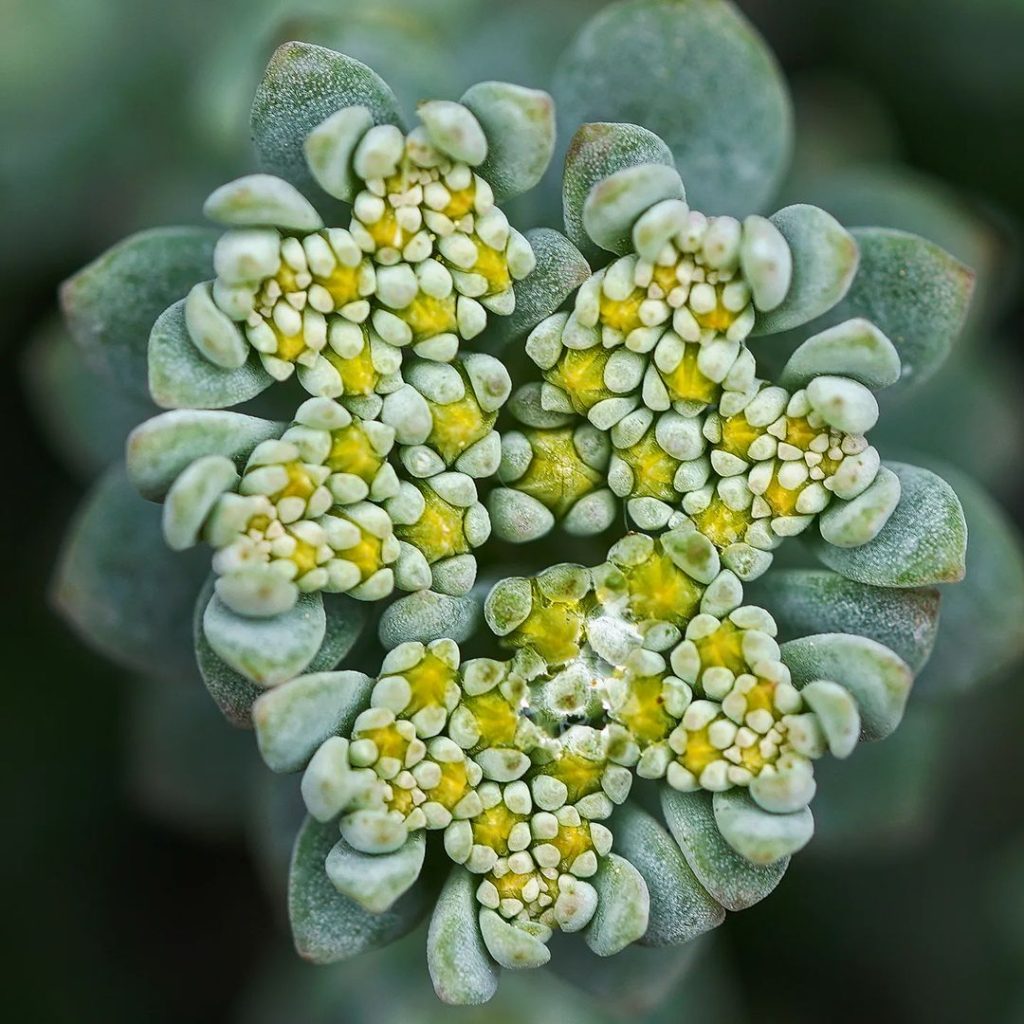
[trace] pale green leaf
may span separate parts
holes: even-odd
[[[61,289],[61,304],[74,339],[81,348],[90,366],[115,386],[139,399],[148,399],[147,346],[150,331],[159,315],[171,304],[185,297],[195,283],[209,278],[217,232],[211,229],[191,227],[171,227],[144,231],[123,240],[64,283]]]
[[[184,312],[185,300],[180,300],[164,311],[157,320],[149,337],[149,392],[156,404],[164,408],[219,409],[244,402],[258,395],[273,383],[273,379],[262,366],[254,349],[241,367],[228,369],[215,365],[200,354],[188,334]]]
[[[908,665],[890,649],[875,641],[865,637],[839,633],[811,635],[782,644],[782,660],[790,670],[794,685],[799,688],[815,680],[830,680],[843,686],[854,695],[861,718],[863,739],[870,740],[882,739],[892,733],[901,721],[913,681],[913,675]]]
[[[775,193],[789,160],[793,125],[789,97],[781,72],[764,42],[732,4],[714,0],[628,0],[608,6],[586,24],[564,54],[557,69],[554,88],[561,124],[566,135],[582,122],[631,122],[647,126],[664,139],[673,152],[694,207],[708,213],[741,216],[760,210]]]
[[[367,107],[376,123],[400,123],[400,115],[393,91],[375,72],[359,61],[323,47],[300,42],[288,42],[279,47],[272,56],[254,98],[251,123],[253,138],[261,168],[290,182],[312,199],[323,195],[305,162],[304,145],[307,135],[330,115],[345,107],[359,105]]]
[[[698,880],[711,896],[728,910],[738,911],[753,905],[771,893],[779,883],[788,865],[788,857],[766,865],[754,864],[740,855],[726,842],[716,822],[710,792],[681,793],[664,784],[661,789],[661,805],[669,829]]]
[[[915,672],[920,671],[932,652],[940,617],[939,591],[933,588],[892,589],[859,583],[827,570],[776,569],[757,579],[748,592],[749,599],[769,610],[777,621],[781,641],[818,633],[852,633],[877,641],[898,654]],[[945,627],[946,603],[943,599],[942,618]]]
[[[328,877],[325,867],[326,858],[339,838],[336,824],[323,825],[308,817],[296,838],[289,874],[288,899],[289,917],[296,949],[300,956],[314,963],[323,964],[349,959],[367,951],[390,943],[414,928],[427,909],[428,895],[423,885],[415,886],[389,910],[380,914],[371,913],[337,891]]]
[[[840,549],[816,537],[812,542],[815,554],[825,565],[849,579],[878,586],[899,587],[916,587],[961,580],[964,576],[967,527],[959,500],[950,485],[929,470],[901,463],[885,462],[885,466],[897,476],[902,487],[899,502],[888,521],[874,539],[859,547]]]
[[[813,835],[814,827],[813,817],[807,807],[793,813],[771,813],[758,806],[744,789],[736,787],[713,795],[713,806],[715,821],[722,835],[732,848],[747,860],[755,864],[768,865],[787,859],[806,845]]]

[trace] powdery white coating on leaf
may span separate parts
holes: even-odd
[[[202,629],[203,614],[214,591],[214,576],[209,576],[195,603],[192,628],[195,658],[205,686],[221,712],[234,727],[252,729],[252,706],[256,699],[266,691],[228,665],[213,651]],[[319,651],[306,668],[309,673],[325,672],[334,668],[346,657],[361,635],[366,615],[365,606],[342,595],[324,594],[323,598],[326,617],[326,632]]]
[[[288,908],[295,948],[301,957],[314,963],[325,964],[348,959],[391,942],[412,930],[424,914],[428,900],[423,886],[414,886],[392,909],[380,914],[371,913],[337,891],[330,881],[324,868],[325,859],[338,839],[336,824],[323,825],[308,817],[297,835],[291,862],[288,885]]]
[[[828,570],[774,570],[760,578],[748,593],[748,598],[770,610],[778,625],[781,639],[787,640],[815,633],[844,632],[864,636],[883,644],[899,655],[917,673],[927,662],[936,640],[940,610],[939,591],[933,588],[892,589],[854,582]],[[943,598],[942,613],[945,625],[948,597]]]
[[[642,937],[646,933],[649,921],[650,899],[646,883],[637,868],[628,861],[614,853],[610,853],[601,862],[597,873],[591,881],[598,893],[598,906],[591,923],[584,933],[584,938],[591,950],[601,956],[611,956]]]
[[[260,363],[253,349],[246,363],[233,370],[214,365],[201,355],[188,335],[185,319],[185,300],[180,300],[170,307],[157,319],[149,338],[149,390],[154,403],[165,408],[218,409],[242,403],[254,397],[269,387],[273,380]]]
[[[296,677],[262,694],[252,707],[252,718],[260,753],[268,767],[274,772],[294,772],[304,767],[321,743],[332,735],[345,735],[350,731],[356,717],[369,703],[374,680],[360,672],[343,671],[307,674]]]
[[[379,914],[387,911],[418,880],[427,848],[425,832],[412,833],[400,849],[388,854],[366,854],[353,849],[343,838],[338,841],[328,855],[325,866],[332,883],[338,891],[354,900],[372,913]]]
[[[716,927],[725,920],[725,910],[703,888],[681,854],[679,847],[655,818],[639,808],[627,803],[617,811],[613,824],[616,851],[636,867],[646,882],[650,898],[649,927],[639,943],[655,947],[680,945]]]
[[[271,618],[256,619],[243,617],[231,611],[216,595],[212,596],[203,615],[203,631],[214,652],[231,667],[264,688],[275,686],[301,673],[310,663],[320,648],[326,629],[326,620],[321,595],[315,593],[300,595],[294,607]]]
[[[346,107],[360,105],[368,108],[376,124],[401,122],[400,114],[393,91],[374,71],[358,61],[326,48],[299,42],[288,42],[279,47],[272,56],[254,98],[251,119],[252,134],[259,161],[264,169],[285,179],[309,196],[322,195],[305,161],[304,146],[306,136],[329,116]]]
[[[682,793],[664,785],[661,790],[661,803],[666,822],[694,874],[711,895],[728,910],[739,911],[755,904],[772,892],[779,883],[789,863],[787,857],[768,865],[753,864],[738,854],[723,838],[714,817],[711,792]]]
[[[968,530],[965,579],[959,584],[942,588],[941,625],[932,659],[916,685],[922,693],[963,693],[982,683],[997,680],[1002,672],[1024,656],[1024,541],[1006,512],[973,479],[952,467],[942,466],[941,471],[950,478],[962,503]]]
[[[234,412],[184,409],[164,413],[146,421],[135,428],[128,437],[126,448],[127,471],[130,481],[143,496],[152,501],[161,501],[177,477],[195,460],[213,454],[228,456],[241,469],[252,450],[262,441],[279,437],[287,425]]]
[[[811,635],[781,645],[782,660],[791,671],[793,683],[798,689],[812,681],[822,679],[834,681],[849,690],[856,700],[862,723],[862,738],[866,740],[882,739],[892,733],[901,721],[913,681],[913,675],[908,665],[891,650],[872,639],[840,633]]]
[[[888,521],[874,539],[859,547],[840,549],[817,538],[812,542],[817,557],[828,567],[848,578],[859,582],[888,587],[913,587],[960,580],[964,577],[967,536],[967,526],[959,500],[951,487],[937,475],[926,469],[901,463],[885,462],[884,466],[895,474],[901,485],[900,500]]]
[[[554,89],[563,131],[587,121],[640,122],[665,139],[688,186],[693,206],[710,214],[744,215],[761,210],[775,192],[790,158],[793,119],[785,81],[770,50],[734,6],[716,0],[631,0],[608,6],[590,20],[564,53],[557,70]]]
[[[736,788],[727,791],[715,793],[712,801],[715,821],[726,841],[744,858],[756,864],[769,865],[788,858],[806,845],[813,835],[814,826],[812,814],[807,807],[793,813],[770,813],[759,807],[744,789]]]
[[[51,586],[51,599],[82,638],[113,660],[143,672],[168,676],[177,683],[192,676],[194,669],[188,642],[190,606],[206,570],[201,552],[173,553],[163,542],[159,509],[138,496],[120,465],[109,469],[88,494],[68,531]]]
[[[754,336],[776,334],[812,321],[834,307],[848,291],[857,271],[859,256],[856,241],[830,214],[813,206],[798,204],[779,210],[770,219],[786,239],[792,253],[793,265],[792,283],[784,301],[772,311],[759,315],[752,332]]]
[[[378,629],[380,642],[385,649],[390,649],[404,642],[415,641],[426,643],[441,637],[448,637],[459,643],[466,641],[475,634],[482,617],[482,602],[472,596],[454,597],[428,590],[407,595],[392,603],[382,614]]]
[[[851,378],[874,390],[890,386],[898,380],[900,375],[900,357],[891,341],[871,322],[862,318],[852,318],[814,335],[801,344],[789,359],[781,373],[779,383],[791,390],[806,386],[815,376],[832,374]]]
[[[590,275],[589,265],[577,247],[558,231],[546,228],[535,228],[525,233],[537,259],[536,268],[524,279],[515,284],[516,308],[510,316],[491,318],[486,338],[487,346],[495,352],[510,342],[522,340],[538,324],[561,307],[568,297],[582,285]]]
[[[92,368],[115,386],[137,398],[148,398],[147,339],[157,317],[171,304],[184,297],[196,282],[209,277],[217,230],[197,227],[171,227],[144,231],[124,239],[64,283],[60,292],[62,309],[73,336]]]
[[[601,258],[602,252],[590,239],[583,225],[584,205],[594,185],[604,178],[625,168],[654,163],[674,168],[673,156],[667,145],[654,133],[635,124],[594,123],[581,125],[572,138],[566,157],[562,188],[564,218],[567,236],[587,258]]]
[[[427,941],[427,962],[434,989],[440,999],[451,1005],[477,1005],[487,1002],[497,990],[499,970],[488,954],[479,931],[477,920],[479,905],[475,898],[476,881],[469,872],[457,866],[451,872],[439,895],[431,918]]]
[[[552,158],[555,142],[555,116],[553,100],[547,93],[503,82],[481,82],[472,86],[459,101],[476,116],[487,137],[488,153],[478,171],[492,187],[496,200],[501,201],[528,191],[540,182]]]
[[[836,322],[855,316],[867,318],[886,334],[898,351],[902,366],[900,381],[893,385],[894,392],[925,380],[945,361],[966,320],[974,287],[975,273],[933,242],[905,232],[881,228],[855,228],[851,232],[861,252],[860,267],[845,299],[829,313],[827,321]]]

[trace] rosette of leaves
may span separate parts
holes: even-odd
[[[261,622],[234,614],[215,648],[201,624],[198,649],[207,682],[233,717],[248,721],[258,688],[252,685],[253,654],[274,664],[260,666],[256,724],[263,757],[278,771],[304,771],[302,790],[311,815],[296,844],[291,881],[292,922],[300,952],[317,961],[347,958],[405,932],[433,907],[429,960],[439,994],[452,1001],[480,1001],[493,991],[497,969],[545,961],[550,931],[584,929],[585,945],[604,956],[633,941],[663,946],[683,942],[768,892],[810,832],[811,762],[827,748],[847,754],[851,737],[885,734],[901,716],[914,660],[896,653],[900,630],[874,641],[852,610],[868,608],[903,625],[909,620],[907,589],[953,579],[962,571],[964,531],[959,503],[932,475],[897,464],[901,498],[876,537],[853,549],[826,548],[810,523],[804,535],[856,600],[815,599],[792,645],[775,640],[773,603],[760,610],[745,602],[739,575],[684,508],[686,518],[649,526],[609,549],[603,539],[588,564],[508,580],[493,590],[486,609],[493,640],[477,628],[475,601],[426,589],[389,607],[380,626],[386,658],[366,652],[338,668],[347,642],[334,637],[333,627],[356,616],[353,604],[328,597],[322,634],[313,597]],[[667,130],[661,93],[648,92],[652,123],[681,156],[720,153],[722,174],[694,175],[699,187],[734,182],[736,152],[774,183],[786,144],[784,118],[763,117],[757,105],[785,93],[762,46],[725,4],[633,3],[612,6],[589,26],[565,60],[561,80],[573,86],[573,65],[593,61],[613,74],[619,45],[656,53],[675,108],[704,105],[723,121],[740,108],[770,139],[751,129],[705,137]],[[872,320],[902,361],[904,380],[941,359],[941,347],[954,337],[967,298],[961,269],[920,239],[900,237],[900,256],[883,244],[873,273],[887,300],[857,299],[862,265],[836,311],[819,311],[824,321]],[[201,457],[225,455],[239,472],[259,443],[279,440],[300,402],[290,401],[277,423],[218,410],[179,410],[163,421],[191,430],[157,445],[142,477],[158,497]],[[516,311],[493,317],[480,341],[521,340],[591,274],[568,241],[547,232],[531,236],[538,268],[515,286]],[[607,125],[574,213],[580,225],[596,185],[654,161],[672,173],[663,144],[632,145],[646,134]],[[740,52],[743,102],[715,103],[722,81],[663,54],[664,39],[682,39],[709,55]],[[578,422],[567,432],[590,472],[608,472],[614,448],[610,427]],[[81,537],[64,566],[87,561],[98,547],[117,552],[101,515],[92,515],[90,555]],[[602,95],[610,105],[630,102],[628,81],[594,93],[588,67],[575,96]],[[302,137],[333,112],[318,109],[295,134],[292,165],[302,167]],[[622,215],[626,237],[654,204],[686,201],[678,193]],[[794,270],[783,303],[797,292],[800,244],[782,233]],[[891,290],[915,272],[936,286],[925,303],[917,289]],[[539,386],[510,402],[515,410],[545,410]],[[662,790],[661,818],[641,810],[644,787]],[[201,270],[170,286],[153,314],[203,276]],[[749,216],[749,199],[703,205]],[[403,350],[402,382],[434,402],[414,379]],[[461,649],[473,635],[485,646],[484,661]],[[340,393],[330,398],[354,417],[364,414]],[[708,454],[722,437],[700,423]],[[569,943],[552,958],[555,968],[574,959]],[[759,341],[740,339],[759,367]],[[705,409],[657,410],[692,419]],[[924,636],[913,653],[920,664],[931,640]],[[810,381],[833,375],[816,362]],[[420,479],[400,460],[394,472]],[[850,358],[848,344],[824,352]],[[849,233],[834,234],[850,252]]]

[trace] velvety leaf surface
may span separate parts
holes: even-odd
[[[640,944],[657,947],[682,944],[719,925],[725,918],[725,910],[704,890],[683,857],[677,844],[656,819],[628,802],[616,811],[613,827],[617,852],[635,866],[645,879],[650,897],[649,926]]]
[[[917,684],[922,694],[961,694],[982,683],[992,682],[1024,656],[1024,540],[1005,510],[966,474],[945,465],[938,467],[954,483],[967,523],[966,575],[962,582],[940,588],[942,597],[940,625],[933,656]]]
[[[582,122],[609,121],[641,123],[662,137],[673,151],[693,207],[707,213],[741,216],[761,210],[775,193],[790,157],[792,131],[790,102],[784,80],[767,46],[733,5],[716,0],[633,0],[609,5],[588,22],[563,55],[557,70],[554,89],[562,130],[566,137]]]
[[[251,452],[261,441],[281,436],[286,425],[234,412],[184,409],[163,413],[139,425],[128,437],[126,448],[127,469],[130,480],[142,495],[152,501],[161,501],[179,474],[196,459],[210,454],[221,454],[234,459],[240,470]]]
[[[827,680],[840,684],[851,692],[857,703],[862,725],[862,738],[869,740],[881,739],[892,733],[901,721],[913,681],[911,670],[903,660],[885,646],[865,637],[839,633],[829,633],[805,637],[784,643],[781,648],[783,661],[791,671],[793,683],[798,689],[815,680]]]
[[[163,312],[157,320],[149,337],[149,392],[154,402],[164,408],[219,409],[242,403],[258,395],[272,384],[273,380],[260,363],[255,350],[251,350],[248,360],[236,369],[226,369],[212,363],[199,353],[189,337],[185,323],[184,300],[180,300]]]
[[[811,541],[814,552],[825,565],[849,579],[878,586],[899,587],[917,587],[961,580],[964,576],[967,527],[960,501],[950,485],[929,470],[907,464],[885,462],[885,466],[899,478],[901,489],[899,503],[889,520],[873,540],[855,548],[839,548],[816,537]]]
[[[681,793],[664,784],[661,788],[661,805],[669,830],[679,846],[690,868],[710,895],[728,910],[738,911],[751,906],[767,896],[779,883],[788,865],[788,857],[767,865],[756,865],[742,857],[726,842],[717,825],[712,804],[712,794],[707,792]]]
[[[917,673],[932,653],[940,618],[940,592],[934,588],[893,589],[858,583],[827,570],[773,569],[750,585],[747,596],[750,601],[765,607],[775,616],[782,641],[817,633],[844,632],[867,637],[892,649]],[[945,627],[946,603],[943,599],[941,615]]]
[[[217,230],[193,227],[173,227],[147,230],[121,241],[62,285],[61,304],[73,336],[92,367],[114,385],[140,399],[148,399],[147,348],[150,331],[159,315],[171,304],[184,297],[194,284],[209,277]]]
[[[153,672],[176,679],[188,678],[194,670],[189,639],[191,608],[208,565],[207,556],[198,552],[180,554],[169,551],[162,538],[159,509],[138,496],[121,466],[109,469],[88,494],[72,522],[54,574],[51,595],[60,612],[85,640],[115,661],[143,672]]]
[[[329,880],[324,866],[327,855],[338,840],[338,832],[336,823],[323,825],[307,817],[296,839],[289,875],[288,898],[289,919],[297,952],[305,959],[320,965],[347,959],[390,942],[412,929],[425,912],[427,900],[423,886],[415,886],[389,910],[381,914],[370,913],[337,891]]]
[[[253,101],[251,125],[254,144],[262,168],[290,182],[311,198],[324,195],[314,181],[305,161],[303,146],[308,133],[330,115],[345,107],[357,105],[367,106],[375,123],[401,123],[400,113],[392,90],[374,71],[357,60],[323,47],[300,42],[288,42],[279,47],[271,58]]]

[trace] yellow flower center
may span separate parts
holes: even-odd
[[[683,400],[705,403],[711,403],[717,398],[720,389],[719,385],[712,381],[699,369],[697,361],[699,346],[693,343],[685,344],[683,355],[677,367],[669,373],[659,372],[672,400],[677,401]]]
[[[636,288],[626,300],[611,300],[602,292],[600,300],[600,320],[602,324],[627,335],[633,330],[644,325],[639,317],[639,309],[646,296],[642,290]]]
[[[471,549],[465,534],[463,524],[464,510],[451,505],[439,496],[432,488],[421,486],[420,490],[424,498],[425,504],[423,513],[418,521],[412,525],[400,524],[395,527],[396,536],[411,544],[422,552],[428,563],[432,564],[444,558],[466,553]]]
[[[471,825],[475,844],[483,845],[492,849],[500,856],[509,855],[508,838],[513,826],[524,820],[523,816],[513,812],[501,801],[472,819]]]
[[[687,732],[687,741],[685,750],[678,760],[683,766],[695,776],[699,776],[706,767],[722,757],[721,752],[711,744],[708,738],[708,726],[697,730]]]
[[[326,460],[326,465],[334,472],[342,472],[355,475],[368,484],[372,483],[385,460],[374,448],[367,434],[360,424],[353,422],[348,426],[331,432],[331,448]]]
[[[637,566],[623,570],[626,577],[629,597],[629,607],[634,617],[639,620],[652,619],[683,625],[695,614],[704,589],[681,570],[662,552],[656,551],[644,562]]]
[[[633,485],[632,496],[637,497],[641,496],[654,498],[668,502],[674,502],[678,496],[673,483],[680,461],[668,454],[657,441],[654,430],[650,428],[637,443],[618,452],[619,456],[633,469]]]
[[[631,677],[628,681],[628,694],[622,705],[615,713],[615,718],[625,726],[641,748],[665,739],[675,726],[675,720],[664,710],[663,687],[663,676]]]
[[[424,340],[440,334],[455,332],[457,327],[456,297],[454,293],[443,299],[420,292],[408,306],[396,313],[408,324],[416,341]]]
[[[470,446],[485,437],[493,427],[498,413],[484,414],[471,389],[467,386],[465,397],[449,404],[433,406],[433,428],[427,441],[448,465]]]
[[[603,481],[604,476],[581,460],[575,447],[572,428],[531,432],[528,436],[533,452],[533,458],[527,471],[514,485],[515,489],[533,497],[561,518],[584,496],[597,488]]]
[[[357,355],[349,358],[343,357],[329,347],[323,349],[323,355],[337,371],[340,376],[344,395],[369,395],[373,393],[380,376],[373,365],[369,345],[365,344]]]
[[[747,664],[742,652],[743,631],[730,621],[726,620],[711,634],[696,641],[701,661],[702,668],[715,667],[724,667],[737,675],[747,670]]]
[[[560,867],[566,871],[580,855],[594,848],[588,823],[583,823],[577,826],[562,825],[554,838],[548,841],[560,852],[562,857]]]
[[[495,747],[506,748],[513,746],[519,722],[517,711],[499,691],[493,690],[486,693],[464,698],[463,703],[473,717],[480,735],[480,739],[477,746],[481,748]]]
[[[611,352],[601,346],[595,346],[588,349],[567,349],[561,356],[555,366],[543,373],[546,380],[566,392],[575,411],[583,416],[598,402],[612,395],[604,384],[604,370]]]
[[[564,753],[555,761],[542,767],[542,773],[554,777],[566,785],[568,792],[567,800],[571,804],[601,789],[601,778],[605,767],[604,762],[592,760],[573,753]]]
[[[698,530],[720,549],[743,540],[747,529],[752,524],[752,519],[747,511],[736,511],[725,504],[719,496],[715,494],[706,510],[691,516]]]
[[[402,673],[412,691],[411,701],[402,714],[412,716],[425,707],[444,706],[447,691],[456,674],[455,670],[432,653],[428,652],[418,665]]]
[[[427,791],[430,800],[440,804],[450,811],[463,799],[470,790],[466,761],[440,762],[441,779],[438,785]]]

